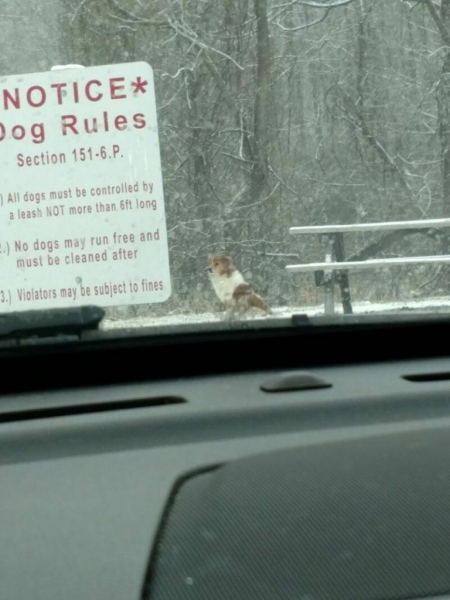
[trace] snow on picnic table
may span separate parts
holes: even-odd
[[[174,313],[163,316],[144,315],[130,318],[106,319],[102,325],[103,329],[139,328],[157,326],[168,326],[184,324],[200,324],[220,321],[224,318],[222,313],[213,312],[197,313]],[[353,310],[355,314],[375,314],[397,312],[408,312],[429,313],[433,314],[450,312],[450,297],[423,300],[411,300],[400,302],[379,303],[367,302],[353,302]],[[324,314],[323,304],[315,306],[290,306],[273,308],[272,318],[288,318],[293,314],[305,314],[309,316],[319,316]],[[342,314],[342,305],[336,301],[336,314]],[[264,316],[256,319],[266,319]]]

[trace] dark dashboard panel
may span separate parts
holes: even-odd
[[[194,472],[180,481],[167,507],[147,576],[144,597],[153,600],[183,599],[188,600],[246,600],[250,597],[267,598],[319,598],[323,600],[378,600],[388,598],[416,598],[440,594],[450,588],[450,520],[447,515],[450,496],[450,437],[447,429],[415,431],[268,452],[228,462],[206,471]]]
[[[273,393],[261,391],[262,384],[280,373],[266,371],[142,383],[10,396],[4,395],[0,404],[0,525],[2,549],[0,564],[0,598],[14,599],[59,600],[140,598],[151,550],[167,500],[176,481],[185,473],[272,451],[306,446],[312,454],[330,443],[360,439],[394,439],[397,433],[443,431],[450,427],[450,382],[441,377],[438,381],[429,380],[431,374],[450,372],[450,361],[444,358],[379,364],[314,368],[307,371],[332,387]],[[179,398],[186,402],[160,404],[162,398]],[[40,416],[26,421],[27,411],[38,411]],[[408,381],[404,376],[421,375],[421,381]],[[100,410],[85,409],[93,402]]]

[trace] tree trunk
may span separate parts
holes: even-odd
[[[439,132],[442,149],[443,206],[443,216],[446,217],[450,216],[450,49],[447,49],[443,63],[440,82],[438,89],[438,106]],[[450,28],[450,0],[442,0],[441,7],[441,19],[447,32]],[[450,249],[450,242],[447,236],[444,239],[444,252],[448,253]]]
[[[438,127],[441,144],[442,156],[442,171],[443,197],[442,212],[444,217],[450,216],[450,32],[450,0],[441,0],[441,8],[440,15],[432,0],[424,0],[435,23],[441,36],[443,45],[447,48],[445,52],[443,63],[441,71],[441,76],[437,90],[438,116]],[[446,235],[443,239],[443,252],[448,254],[450,250],[450,240]]]
[[[254,113],[254,140],[253,147],[254,163],[252,171],[252,202],[262,201],[262,194],[267,192],[269,153],[269,125],[271,106],[271,94],[270,73],[271,67],[269,26],[267,12],[267,0],[254,0],[257,32],[257,74]]]

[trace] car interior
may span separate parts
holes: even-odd
[[[342,317],[313,319],[298,315],[289,322],[266,321],[258,327],[213,325],[157,331],[98,332],[100,313],[87,326],[61,333],[59,325],[11,340],[10,335],[1,342],[3,369],[0,410],[0,505],[2,544],[0,567],[0,597],[10,600],[87,599],[270,598],[391,599],[443,597],[450,591],[449,546],[450,367],[446,340],[450,327],[447,317],[417,318]]]

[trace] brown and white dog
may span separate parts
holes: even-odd
[[[209,263],[206,270],[214,290],[218,298],[225,306],[227,310],[227,315],[231,318],[235,313],[248,316],[266,314],[272,314],[271,310],[261,297],[254,291],[234,265],[232,259],[228,256],[221,254],[210,257]]]

